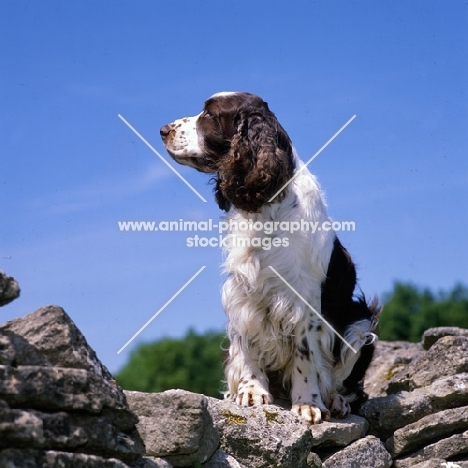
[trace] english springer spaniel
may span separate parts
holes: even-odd
[[[242,92],[230,93],[222,92],[209,97],[200,115],[180,119],[161,128],[160,133],[167,150],[174,160],[203,172],[214,174],[216,200],[220,208],[228,213],[226,219],[230,226],[224,266],[228,276],[222,291],[222,303],[228,318],[227,332],[230,343],[225,368],[228,390],[225,396],[243,406],[273,403],[274,399],[287,397],[292,403],[292,410],[310,424],[320,423],[332,416],[343,418],[351,412],[350,403],[359,404],[366,398],[363,388],[363,378],[374,351],[375,330],[380,309],[376,299],[368,305],[363,295],[355,296],[356,271],[350,256],[332,230],[323,229],[288,232],[281,229],[282,222],[314,223],[319,227],[330,221],[322,193],[316,179],[299,159],[289,137],[265,102],[258,96]],[[274,228],[263,232],[253,228],[259,222]]]

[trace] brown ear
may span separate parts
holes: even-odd
[[[230,152],[223,160],[218,172],[218,178],[215,190],[217,202],[221,209],[228,210],[231,205],[239,209],[249,212],[258,212],[263,205],[284,186],[293,175],[294,165],[292,155],[292,146],[288,136],[275,117],[264,102],[264,109],[253,111],[239,112],[237,131],[232,140]],[[283,199],[285,195],[284,190],[272,202],[277,202]]]

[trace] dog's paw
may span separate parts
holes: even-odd
[[[273,403],[273,398],[271,394],[266,390],[256,381],[251,381],[249,382],[244,382],[240,384],[238,390],[237,394],[232,395],[231,399],[239,405],[244,406],[252,406],[265,404],[269,404]]]
[[[330,399],[327,406],[330,410],[333,417],[340,418],[344,418],[350,414],[351,410],[349,403],[342,396],[337,393],[333,393],[330,395]]]
[[[294,404],[291,411],[300,416],[306,423],[311,425],[315,424],[319,424],[330,419],[330,413],[327,409],[321,408],[312,403],[310,404]]]

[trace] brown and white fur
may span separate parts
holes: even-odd
[[[317,227],[330,220],[321,190],[316,179],[300,161],[288,136],[264,101],[260,97],[247,93],[218,93],[208,99],[199,115],[178,120],[161,128],[160,133],[168,152],[177,162],[214,175],[216,200],[220,208],[227,211],[226,221],[233,226],[228,236],[224,267],[229,276],[223,287],[222,300],[228,320],[229,355],[224,366],[228,388],[225,396],[244,406],[272,403],[274,398],[286,395],[292,400],[292,410],[313,425],[331,416],[344,417],[351,411],[350,402],[358,404],[366,398],[362,381],[373,354],[377,319],[380,309],[376,301],[367,304],[363,295],[355,297],[356,271],[350,256],[332,230],[321,229],[286,232],[278,228],[282,221],[313,222]],[[270,233],[236,228],[236,221],[276,223],[277,229]],[[277,239],[276,245],[266,250],[261,243],[247,242],[259,237]],[[269,201],[294,175],[294,179],[273,200]]]

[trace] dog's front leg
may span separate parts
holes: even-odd
[[[319,317],[311,312],[308,315],[307,322],[298,324],[295,335],[295,349],[292,373],[292,411],[298,414],[309,424],[317,424],[330,418],[330,413],[323,400],[328,400],[331,386],[331,370],[333,363],[329,361],[323,351],[323,344],[321,339],[323,323]]]
[[[242,346],[242,339],[235,339],[230,342],[229,355],[225,368],[225,372],[228,385],[228,392],[225,397],[234,401],[238,404],[244,406],[251,406],[263,404],[269,404],[273,402],[273,398],[268,389],[268,381],[266,376],[258,361],[252,355],[252,351]]]

